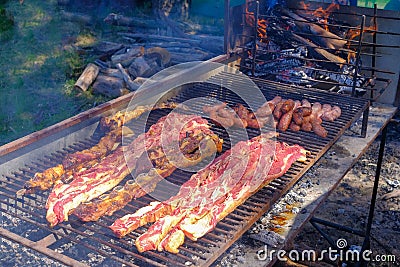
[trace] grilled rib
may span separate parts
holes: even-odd
[[[78,172],[83,168],[87,169],[98,163],[99,161],[113,150],[120,144],[122,138],[122,134],[132,134],[127,128],[123,128],[124,123],[132,120],[138,117],[147,111],[158,109],[172,109],[178,107],[178,104],[173,102],[168,102],[166,103],[162,103],[155,106],[139,106],[130,111],[123,112],[119,111],[114,115],[107,117],[103,117],[100,121],[100,127],[106,132],[105,136],[101,138],[98,144],[90,148],[70,154],[66,155],[62,163],[54,167],[49,168],[40,173],[36,173],[33,178],[26,182],[23,189],[17,191],[17,195],[31,194],[37,190],[46,190],[52,187],[55,183],[61,179],[66,183],[74,172]]]
[[[107,117],[103,117],[100,122],[100,125],[103,130],[109,131],[120,127],[133,119],[137,118],[144,113],[152,110],[161,109],[173,109],[177,108],[180,104],[173,102],[167,102],[165,103],[161,103],[156,105],[152,105],[136,106],[133,110],[123,111],[119,111],[115,114]],[[182,105],[180,107],[184,109],[187,108]]]
[[[99,143],[90,148],[70,154],[66,155],[61,164],[47,169],[40,173],[36,173],[33,178],[26,182],[23,189],[18,191],[16,195],[30,194],[37,190],[46,190],[52,187],[55,183],[61,179],[65,181],[75,172],[79,172],[83,168],[88,168],[97,163],[114,149],[121,142],[122,134],[122,127],[109,132],[100,139]]]
[[[117,236],[121,237],[141,226],[149,222],[156,222],[153,226],[136,240],[137,249],[141,252],[154,249],[165,250],[175,253],[183,242],[183,234],[191,239],[196,240],[214,228],[217,222],[221,220],[260,188],[287,171],[295,160],[305,161],[307,151],[297,145],[291,146],[268,139],[264,134],[245,142],[239,142],[231,150],[226,152],[206,168],[192,176],[181,188],[178,194],[163,203],[155,202],[148,206],[138,210],[135,214],[127,215],[115,221],[110,227]]]
[[[134,168],[138,160],[145,151],[157,148],[162,145],[171,145],[176,139],[180,140],[186,137],[187,133],[192,132],[196,134],[202,131],[210,131],[206,120],[198,116],[190,115],[184,115],[175,113],[171,113],[161,119],[150,127],[149,131],[140,135],[130,144],[126,147],[118,147],[115,152],[106,157],[97,165],[89,169],[78,174],[71,183],[67,184],[59,183],[53,189],[46,204],[47,212],[47,219],[52,227],[60,222],[68,220],[68,215],[83,202],[89,201],[98,197],[107,191],[113,188],[130,173],[130,168]]]
[[[73,213],[83,221],[97,221],[102,215],[111,215],[116,211],[122,208],[133,199],[138,198],[154,190],[160,177],[165,178],[172,174],[177,168],[177,166],[184,167],[188,167],[196,165],[204,159],[213,155],[213,154],[222,150],[222,142],[218,137],[210,131],[206,133],[202,132],[194,136],[185,137],[180,143],[181,154],[171,152],[167,155],[183,155],[186,159],[174,158],[168,159],[161,147],[157,148],[158,153],[149,153],[150,160],[154,160],[154,155],[159,156],[153,163],[152,169],[146,173],[142,173],[134,180],[128,180],[124,186],[116,187],[110,194],[102,195],[97,199],[90,202],[83,203],[76,208]],[[146,166],[138,161],[136,171],[141,166]]]

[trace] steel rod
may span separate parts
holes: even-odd
[[[363,14],[362,19],[362,21],[360,30],[360,34],[358,46],[357,51],[355,64],[354,69],[353,83],[352,92],[352,96],[355,96],[356,91],[357,77],[359,72],[360,56],[362,45],[363,32],[365,25],[365,20],[366,18]]]
[[[259,5],[259,1],[255,1],[256,7],[256,9],[254,13],[254,30],[253,49],[252,54],[253,58],[252,67],[252,76],[256,75],[255,74],[255,65],[257,46],[258,26]]]
[[[362,251],[369,249],[370,245],[370,237],[372,226],[374,213],[376,202],[379,182],[382,164],[383,160],[385,145],[386,144],[387,130],[388,126],[387,125],[383,128],[382,132],[377,163],[377,167],[376,167],[374,184],[373,189],[370,206],[367,223],[366,232],[366,239],[365,239],[362,247]]]
[[[364,235],[365,237],[365,232],[345,226],[335,223],[318,218],[314,217],[313,216],[310,220],[310,222],[314,222],[322,225],[337,229],[341,231],[342,231],[358,235],[363,237]]]
[[[333,11],[329,13],[333,14],[346,15],[360,16],[364,15],[368,17],[374,17],[373,15],[363,14],[358,13],[342,12]],[[380,16],[376,16],[377,18],[390,19],[396,20],[400,20],[400,18],[398,17]],[[312,11],[317,11],[314,9],[308,9],[298,8],[294,8],[295,10]]]
[[[376,61],[376,57],[374,56],[372,56],[371,61],[372,61],[371,64],[372,68],[371,72],[371,76],[375,76]],[[373,24],[375,29],[377,29],[377,17],[376,19],[377,13],[377,5],[375,2],[374,7],[374,11]],[[373,35],[373,43],[376,43],[377,41],[376,33],[374,34]],[[370,96],[371,100],[375,99],[374,98],[374,93],[372,90]],[[373,54],[377,53],[376,52],[376,48],[377,47],[373,46]]]

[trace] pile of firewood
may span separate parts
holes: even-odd
[[[223,37],[213,35],[212,29],[210,34],[190,34],[178,31],[176,27],[171,27],[176,30],[169,34],[161,29],[156,30],[154,27],[164,27],[165,25],[157,23],[157,19],[139,20],[134,18],[130,18],[115,14],[110,14],[103,20],[109,24],[118,26],[118,41],[114,42],[103,41],[90,48],[84,48],[84,54],[90,49],[90,53],[98,58],[92,63],[87,65],[85,69],[75,84],[75,88],[85,91],[92,85],[94,94],[102,94],[112,98],[120,96],[128,92],[137,90],[145,80],[166,67],[177,64],[186,62],[206,60],[221,54],[223,51]],[[138,32],[132,33],[132,28],[142,26],[144,33]]]

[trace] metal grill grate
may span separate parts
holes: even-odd
[[[65,154],[90,147],[98,141],[99,137],[93,137],[71,145],[55,153],[34,159],[31,163],[0,177],[0,220],[3,228],[18,235],[43,245],[73,259],[96,265],[112,266],[118,263],[130,266],[185,266],[190,262],[195,265],[209,266],[236,240],[292,186],[315,162],[368,107],[368,101],[345,96],[318,91],[308,91],[254,79],[267,99],[272,99],[276,94],[287,98],[298,99],[307,98],[312,102],[316,101],[338,105],[342,108],[342,116],[334,122],[324,122],[323,124],[329,132],[328,138],[323,139],[312,133],[287,131],[279,135],[278,140],[292,144],[298,143],[312,152],[306,163],[295,163],[287,173],[256,193],[218,224],[215,229],[196,242],[187,239],[177,255],[164,252],[154,252],[138,253],[134,244],[135,238],[146,231],[146,227],[142,227],[121,239],[114,237],[108,226],[116,219],[145,205],[154,200],[149,196],[145,196],[130,203],[123,209],[117,212],[112,217],[103,217],[98,222],[82,223],[72,215],[69,222],[61,224],[52,229],[48,227],[45,217],[45,203],[49,192],[39,192],[34,195],[17,198],[15,194],[34,173],[42,171],[60,162]],[[243,84],[234,74],[222,73],[210,78],[215,84],[207,83],[198,83],[182,91],[172,100],[180,102],[196,97],[214,97],[229,104],[242,103],[241,99],[236,95],[216,85],[222,79],[231,81],[234,86],[240,89]],[[178,169],[167,180],[172,181],[176,184],[183,184],[192,174]],[[224,151],[231,146],[226,131],[214,125],[211,129],[225,140],[224,145]],[[158,110],[151,113],[149,119],[149,126],[168,112]],[[249,138],[258,135],[259,131],[252,129],[248,129]],[[93,255],[104,258],[97,262],[90,260]],[[208,102],[203,98],[202,102],[197,103],[199,109]],[[162,187],[158,186],[156,190],[162,191]],[[54,234],[55,239],[51,238]]]

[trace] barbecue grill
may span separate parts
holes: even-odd
[[[327,103],[340,106],[343,114],[333,122],[324,122],[323,126],[329,131],[328,138],[321,138],[313,133],[288,131],[280,133],[278,141],[301,145],[311,152],[306,162],[294,164],[285,175],[275,180],[257,192],[219,223],[215,229],[196,242],[187,239],[177,255],[164,252],[152,252],[138,253],[134,244],[136,237],[146,231],[147,226],[138,229],[120,240],[107,228],[115,219],[149,204],[154,199],[147,195],[131,202],[123,209],[108,217],[103,217],[98,222],[83,223],[71,214],[69,221],[62,223],[54,228],[49,228],[45,216],[45,205],[49,192],[47,191],[17,198],[16,193],[36,172],[40,172],[59,163],[66,154],[89,148],[98,142],[101,136],[98,126],[100,118],[125,109],[128,105],[133,94],[127,95],[90,110],[58,124],[6,145],[0,148],[0,220],[2,224],[0,234],[68,265],[80,266],[91,262],[91,257],[101,258],[97,265],[113,266],[123,264],[129,266],[209,266],[239,238],[293,186],[302,176],[342,135],[351,124],[363,115],[364,126],[368,117],[369,99],[337,94],[316,88],[311,89],[258,78],[254,74],[253,80],[259,87],[265,98],[269,100],[278,95],[296,100],[307,99],[311,102]],[[240,97],[229,91],[221,81],[226,81],[240,92],[248,85],[235,75],[220,69],[212,71],[206,70],[200,71],[203,82],[179,85],[174,81],[181,75],[198,75],[200,63],[196,71],[184,71],[173,77],[166,77],[163,83],[163,87],[176,88],[162,99],[181,102],[197,97],[203,97],[197,108],[210,103],[207,99],[217,99],[232,105],[238,103],[246,104]],[[219,56],[218,61],[225,60],[234,66],[248,43],[243,43],[234,31],[239,28],[244,30],[239,34],[252,37],[258,29],[242,26],[242,21],[228,20],[233,26],[225,26],[228,56]],[[181,186],[192,174],[182,170],[176,170],[167,180]],[[227,132],[210,121],[213,131],[224,139],[224,152],[232,146],[230,141],[240,138],[228,138]],[[161,116],[168,114],[168,110],[151,111],[146,125],[154,124]],[[135,95],[136,102],[147,101],[145,92]],[[258,130],[246,129],[250,138],[259,134]],[[163,194],[163,185],[157,185],[158,196]],[[226,10],[227,18],[232,17],[235,11]],[[247,12],[243,6],[237,11],[242,15]],[[250,61],[250,71],[254,66],[254,61]],[[242,49],[236,50],[231,54],[233,47]],[[142,116],[137,120],[145,120]],[[361,134],[366,132],[365,126]],[[377,93],[371,98],[376,99]],[[157,82],[152,86],[157,88]]]
[[[295,184],[300,178],[334,143],[343,133],[369,106],[369,100],[345,96],[318,90],[312,92],[305,90],[255,79],[256,83],[267,100],[279,95],[286,98],[299,99],[307,98],[311,101],[339,105],[342,110],[342,115],[336,121],[323,123],[329,133],[327,138],[321,138],[312,133],[287,131],[279,134],[278,141],[301,145],[312,153],[306,162],[294,164],[285,175],[275,180],[252,196],[217,225],[215,229],[196,242],[187,240],[176,255],[164,252],[152,252],[138,253],[134,244],[136,237],[146,231],[146,227],[140,228],[120,240],[107,228],[114,220],[150,203],[155,200],[147,195],[131,202],[123,209],[108,217],[103,217],[98,222],[83,223],[71,214],[69,222],[63,223],[53,228],[48,227],[45,217],[45,203],[49,192],[47,191],[17,198],[16,193],[35,172],[40,172],[61,162],[62,158],[67,154],[93,146],[101,136],[97,129],[100,117],[125,108],[129,102],[129,97],[122,98],[68,120],[58,132],[45,132],[13,144],[8,145],[1,150],[1,178],[0,201],[1,221],[6,222],[0,232],[6,237],[33,248],[68,265],[79,265],[83,262],[89,262],[89,255],[98,255],[104,258],[103,265],[124,264],[128,266],[209,266],[266,212],[275,202]],[[182,102],[195,97],[204,97],[198,104],[199,109],[208,102],[206,98],[214,98],[232,105],[238,103],[246,104],[236,95],[220,85],[222,80],[227,81],[239,90],[245,85],[235,74],[219,71],[211,73],[205,82],[188,84],[178,88],[168,95],[169,99],[176,102]],[[177,169],[167,180],[180,185],[190,177],[191,173]],[[224,151],[232,145],[226,131],[210,122],[214,132],[224,139]],[[157,110],[151,112],[147,121],[148,125],[155,123],[160,117],[167,114],[168,110]],[[247,129],[249,137],[258,136],[259,130]],[[11,218],[18,218],[16,226],[7,223]],[[160,184],[156,189],[162,195],[163,189]]]

